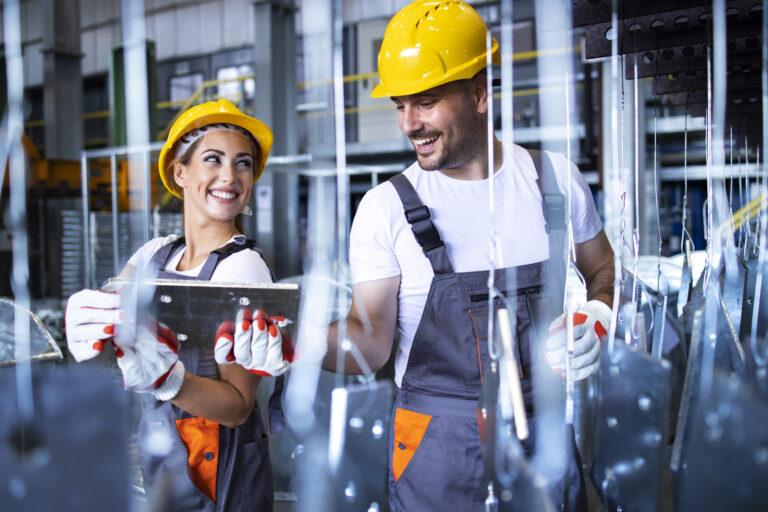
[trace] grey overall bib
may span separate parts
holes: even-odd
[[[484,377],[490,367],[487,340],[488,300],[487,271],[455,273],[445,247],[426,207],[405,175],[399,174],[391,179],[404,207],[406,217],[434,272],[423,313],[413,341],[405,373],[395,401],[390,439],[389,505],[392,511],[482,511],[487,494],[477,419],[478,402]],[[517,356],[521,367],[523,393],[530,424],[534,428],[532,364],[546,334],[549,323],[561,314],[565,274],[565,266],[551,263],[562,261],[565,244],[565,202],[556,182],[550,159],[537,151],[530,151],[536,167],[545,220],[550,242],[550,260],[516,267],[516,282],[507,287],[507,269],[496,270],[496,288],[509,299],[516,301]],[[564,426],[560,429],[566,438],[568,464],[560,480],[549,484],[547,491],[556,507],[572,511],[586,509],[582,470],[572,433]],[[517,490],[510,503],[500,503],[500,510],[533,510]],[[531,439],[522,445],[528,457],[533,451]],[[502,307],[503,302],[498,298],[495,308]]]
[[[231,429],[206,419],[192,416],[169,402],[160,402],[148,394],[142,404],[142,415],[139,427],[139,456],[142,467],[145,488],[149,494],[163,493],[170,510],[190,511],[243,512],[271,511],[273,507],[273,488],[267,440],[259,411],[256,405],[247,421],[239,427]],[[158,278],[173,279],[210,280],[218,264],[228,256],[245,249],[255,250],[254,243],[243,236],[210,254],[196,278],[164,271],[174,252],[185,242],[183,237],[163,247],[155,253],[149,265]],[[203,377],[218,379],[218,373],[212,350],[184,349],[183,344],[179,356],[187,371]],[[283,385],[282,377],[275,382],[275,392],[270,400],[270,426],[273,434],[282,427],[272,423],[273,415],[280,422],[282,410],[273,411],[279,400]],[[153,453],[153,439],[169,439],[171,444],[169,452]]]

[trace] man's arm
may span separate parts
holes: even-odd
[[[613,307],[613,288],[615,272],[614,267],[614,254],[605,232],[601,230],[593,239],[575,245],[576,258],[576,266],[585,278],[587,289],[587,300],[599,300],[609,306]]]
[[[400,275],[397,276],[353,284],[352,304],[346,323],[346,336],[357,348],[373,372],[378,370],[386,363],[390,356],[394,339],[398,309],[398,292],[400,284]],[[328,350],[323,362],[323,367],[330,371],[337,371],[337,356],[341,349],[338,337],[338,321],[330,325],[328,336]],[[342,373],[351,374],[359,374],[363,372],[350,353],[346,353]]]

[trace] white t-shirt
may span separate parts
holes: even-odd
[[[265,262],[258,252],[250,249],[245,249],[231,255],[220,262],[214,271],[211,281],[234,283],[238,282],[249,283],[272,283],[271,275]],[[175,241],[180,235],[173,235],[155,238],[146,243],[133,254],[127,263],[137,269],[142,269],[146,267],[156,252],[162,247]],[[164,271],[181,275],[194,277],[198,276],[205,262],[192,269],[181,271],[176,269],[186,249],[186,245],[182,245],[172,255]],[[233,241],[234,237],[227,242]]]
[[[384,182],[366,193],[359,206],[352,226],[350,238],[350,262],[353,284],[401,275],[399,294],[398,328],[401,336],[395,363],[395,381],[400,387],[415,333],[419,324],[434,273],[405,218],[402,204],[392,184]],[[458,180],[436,171],[424,171],[415,163],[403,171],[430,212],[432,220],[446,246],[455,272],[486,271],[489,267],[489,230],[488,180]],[[495,226],[498,239],[496,261],[496,268],[516,266],[547,260],[549,256],[549,242],[545,227],[536,170],[529,153],[520,146],[513,145],[504,147],[504,162],[494,176],[495,208]],[[571,180],[571,217],[575,243],[585,242],[595,237],[603,228],[590,191],[577,168],[561,154],[549,153],[558,184],[567,199],[567,179]]]

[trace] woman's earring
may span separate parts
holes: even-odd
[[[247,216],[251,216],[252,214],[252,208],[248,205],[246,204],[243,208],[240,213]]]

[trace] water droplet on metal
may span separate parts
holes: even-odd
[[[759,465],[764,465],[768,464],[768,447],[761,447],[755,452],[754,456],[755,462]]]
[[[512,497],[512,492],[506,489],[502,491],[500,496],[502,501],[507,502],[511,501]]]
[[[656,431],[652,431],[645,433],[644,437],[646,444],[653,446],[657,446],[662,440],[662,436],[660,432]]]
[[[614,428],[618,425],[618,421],[617,418],[613,417],[608,417],[607,420],[607,424],[609,428]]]
[[[27,493],[27,488],[25,482],[21,478],[15,477],[17,478],[12,478],[9,482],[9,491],[11,495],[17,500],[21,500],[25,498]]]
[[[362,429],[364,425],[364,421],[362,418],[358,417],[352,417],[349,421],[349,425],[353,430],[358,432]]]
[[[160,296],[160,301],[163,303],[171,303],[172,301],[172,300],[171,296],[164,294]]]
[[[381,510],[380,505],[376,502],[374,502],[369,505],[368,510],[367,512],[378,512]]]
[[[638,404],[639,408],[643,411],[648,411],[650,408],[651,404],[651,400],[648,396],[644,395],[641,395],[638,400]]]
[[[243,306],[247,306],[250,305],[250,299],[247,297],[241,297],[239,300],[239,304]]]
[[[184,333],[178,333],[177,335],[177,339],[180,341],[184,341],[188,340],[188,335]]]
[[[354,482],[350,481],[347,485],[344,491],[345,497],[347,501],[352,502],[356,499],[357,495],[356,487]]]
[[[375,439],[379,439],[383,436],[384,430],[384,424],[382,420],[378,419],[374,422],[374,423],[372,427],[372,434]]]
[[[617,365],[611,365],[609,369],[610,375],[616,377],[614,376],[618,376],[620,373],[620,367]]]

